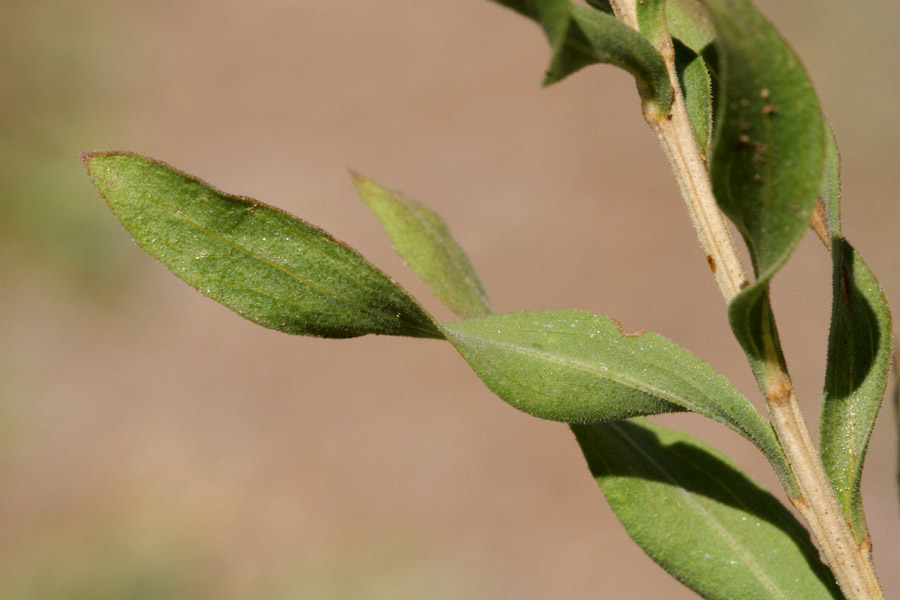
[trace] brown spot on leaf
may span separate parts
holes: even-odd
[[[714,275],[716,272],[716,262],[713,256],[707,254],[706,259],[711,271]]]
[[[817,235],[825,247],[830,251],[832,246],[830,233],[828,229],[824,204],[820,198],[811,216],[810,226]]]

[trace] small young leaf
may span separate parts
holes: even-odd
[[[586,66],[599,63],[613,64],[629,72],[635,77],[641,97],[646,101],[655,102],[661,114],[667,112],[672,100],[672,90],[665,64],[661,56],[647,39],[608,13],[598,9],[575,4],[569,0],[493,0],[537,22],[545,31],[553,50],[553,57],[544,82],[546,86],[555,83]]]
[[[783,362],[780,348],[769,344],[777,335],[768,296],[769,281],[787,260],[805,232],[816,202],[823,171],[824,151],[823,121],[815,94],[798,58],[765,18],[746,0],[704,0],[716,30],[718,93],[713,146],[710,155],[710,170],[717,202],[738,228],[748,246],[757,280],[732,300],[729,307],[729,317],[733,331],[747,354],[761,387],[765,389],[772,359]]]
[[[781,503],[759,486],[720,453],[694,437],[638,419],[627,421],[571,426],[591,470],[612,509],[636,543],[657,563],[701,596],[711,600],[837,600],[843,598],[827,568],[822,563],[805,529]]]
[[[868,443],[886,388],[893,348],[891,316],[885,297],[877,281],[860,256],[842,236],[840,221],[840,158],[833,135],[828,131],[827,136],[826,172],[822,193],[833,258],[833,304],[823,405],[820,430],[820,451],[825,468],[858,542],[862,543],[869,537],[860,492],[861,476]]]
[[[89,175],[114,214],[141,247],[189,285],[255,323],[287,333],[339,338],[380,334],[443,339],[440,329],[424,309],[390,278],[371,265],[356,252],[323,231],[284,212],[251,199],[224,194],[197,179],[152,159],[125,153],[98,153],[82,155]]]
[[[762,450],[786,484],[793,487],[789,469],[772,430],[748,401],[723,377],[707,364],[666,338],[652,333],[625,335],[613,319],[574,310],[505,314],[479,319],[443,324],[446,337],[494,393],[518,409],[541,418],[576,423],[618,420],[634,416],[684,410],[693,411],[713,419],[740,433]]]
[[[699,0],[669,0],[666,4],[666,19],[669,32],[672,38],[675,52],[676,68],[692,129],[704,157],[708,157],[712,133],[715,95],[708,57],[715,61],[713,42],[715,38],[715,29],[706,10]]]
[[[702,57],[677,40],[674,40],[676,68],[692,130],[704,157],[708,156],[712,130],[713,107],[712,102],[712,81],[706,63]]]
[[[669,43],[671,39],[668,31],[666,17],[666,0],[644,0],[636,4],[636,11],[639,29],[642,34],[650,41],[657,50],[661,50]]]
[[[458,315],[465,318],[476,318],[490,315],[493,311],[486,294],[468,258],[451,235],[440,216],[419,203],[409,200],[365,177],[354,175],[354,182],[361,197],[387,232],[394,247],[406,264],[427,285],[434,295]]]

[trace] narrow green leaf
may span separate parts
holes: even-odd
[[[815,94],[799,59],[764,17],[747,0],[703,0],[716,29],[718,92],[714,137],[710,158],[710,169],[717,201],[741,233],[749,249],[757,280],[731,301],[729,313],[732,329],[747,354],[761,387],[765,388],[768,370],[767,356],[783,361],[779,347],[767,348],[767,340],[777,339],[768,294],[769,281],[787,260],[805,232],[817,199],[824,163],[823,121]]]
[[[672,38],[675,52],[676,68],[692,129],[700,147],[704,157],[708,157],[712,135],[715,93],[706,54],[715,60],[713,44],[715,37],[715,29],[705,8],[698,0],[668,0],[665,11],[668,30]]]
[[[840,221],[840,159],[835,140],[829,131],[827,136],[826,175],[823,185],[822,198],[831,239],[833,266],[833,304],[820,432],[820,451],[824,465],[840,502],[860,544],[869,537],[860,492],[861,477],[868,443],[885,392],[890,369],[893,348],[891,316],[885,297],[877,281],[860,256],[842,236]]]
[[[82,155],[89,175],[114,214],[141,247],[189,285],[255,323],[287,333],[340,338],[377,334],[433,338],[444,337],[434,321],[403,289],[350,248],[323,231],[284,212],[251,199],[224,194],[201,181],[155,160],[127,153],[96,153]]]
[[[656,49],[660,50],[666,46],[670,41],[670,35],[667,27],[666,14],[666,0],[643,0],[635,5],[639,29],[642,35],[649,40]]]
[[[692,130],[704,157],[708,156],[712,130],[713,109],[712,102],[712,81],[706,63],[702,57],[677,40],[673,40],[675,50],[676,68]]]
[[[827,568],[822,563],[805,529],[779,501],[765,491],[720,453],[694,437],[638,419],[627,421],[571,426],[591,470],[612,509],[636,543],[658,564],[704,598],[712,600],[833,600],[843,598]]]
[[[422,205],[406,198],[365,177],[354,175],[354,182],[361,197],[387,232],[393,246],[410,269],[427,285],[434,295],[458,315],[465,318],[475,318],[490,315],[493,311],[486,294],[468,258],[450,233],[440,216]]]
[[[543,84],[550,85],[589,65],[600,63],[612,64],[629,72],[635,77],[641,97],[647,102],[654,102],[661,113],[667,112],[672,100],[672,90],[665,64],[660,54],[642,35],[603,10],[576,4],[568,0],[493,0],[499,4],[506,6],[535,21],[544,29],[553,50],[553,57]]]
[[[518,409],[541,418],[574,423],[616,420],[641,415],[687,410],[712,418],[744,436],[762,450],[785,482],[792,486],[788,467],[772,430],[750,403],[722,376],[706,363],[664,337],[651,333],[625,335],[614,319],[573,310],[503,314],[485,318],[443,324],[446,337],[494,393]]]

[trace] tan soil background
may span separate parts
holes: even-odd
[[[492,396],[446,343],[380,338],[333,341],[291,337],[255,327],[189,289],[134,246],[94,194],[76,156],[79,150],[128,149],[165,160],[224,189],[276,204],[323,227],[359,250],[420,297],[442,318],[450,318],[393,254],[380,228],[355,196],[346,171],[351,167],[428,204],[442,214],[469,253],[499,311],[575,308],[616,316],[627,330],[647,329],[667,335],[710,362],[753,398],[758,397],[666,166],[641,117],[631,78],[611,67],[594,67],[549,90],[538,86],[549,53],[537,27],[489,2],[376,1],[144,2],[6,0],[0,8],[0,580],[2,598],[448,599],[695,598],[634,547],[605,504],[566,426],[525,417]],[[896,302],[900,300],[900,254],[896,252],[900,76],[896,2],[762,1],[758,3],[803,57],[839,137],[844,157],[845,229]],[[810,235],[775,284],[775,301],[790,363],[810,420],[816,420],[830,304],[830,264],[821,246]],[[885,406],[871,446],[864,489],[879,570],[889,597],[900,594],[896,421],[893,407]],[[772,490],[777,484],[760,457],[741,439],[694,416],[667,417],[723,448]]]

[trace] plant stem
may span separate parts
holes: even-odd
[[[780,359],[776,331],[766,330],[768,371],[766,399],[772,423],[798,484],[800,497],[789,494],[790,499],[806,520],[847,600],[883,600],[884,596],[874,571],[868,540],[858,545],[843,513],[806,425],[789,377]],[[669,36],[663,36],[666,40],[657,48],[665,60],[674,92],[672,106],[667,114],[660,114],[653,103],[645,103],[644,116],[658,138],[674,174],[702,248],[725,301],[729,303],[750,281],[725,218],[716,204],[706,163],[692,130],[675,68],[673,46]],[[638,30],[636,0],[611,0],[610,4],[619,20]]]

